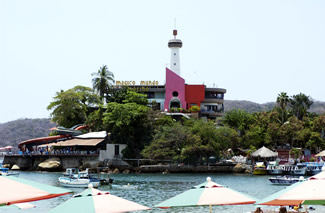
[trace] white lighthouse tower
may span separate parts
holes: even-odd
[[[168,45],[168,46],[171,50],[170,68],[170,70],[171,70],[176,73],[176,74],[180,76],[180,63],[179,50],[182,46],[182,42],[180,39],[176,39],[177,34],[177,30],[173,30],[173,33],[174,39],[169,40]]]

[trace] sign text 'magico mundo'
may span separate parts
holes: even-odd
[[[116,81],[116,86],[134,86],[138,85],[143,86],[158,86],[159,84],[159,82],[154,80],[155,81],[140,81],[140,84],[136,84],[136,82],[134,81]]]

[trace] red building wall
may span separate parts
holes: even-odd
[[[205,96],[205,85],[185,85],[185,98],[187,105],[187,109],[188,109],[192,106],[189,104],[195,104],[200,107],[201,102],[204,100]]]

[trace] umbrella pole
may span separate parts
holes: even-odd
[[[209,212],[212,213],[212,205],[209,205]]]

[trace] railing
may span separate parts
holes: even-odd
[[[52,156],[60,156],[77,155],[99,155],[99,152],[95,151],[71,151],[55,150],[57,151],[53,151],[47,152],[49,151],[42,152],[38,151],[30,152],[21,152],[17,154],[12,154],[10,155],[19,156],[43,156],[47,155]]]
[[[140,167],[140,165],[146,165],[144,164],[149,165],[147,164],[152,165],[159,163],[166,163],[170,164],[174,162],[171,160],[162,160],[146,159],[127,159],[123,158],[122,160],[126,161],[130,161],[134,163],[131,164],[135,165],[134,164],[138,166],[136,167]],[[143,163],[140,162],[145,162],[145,164]]]

